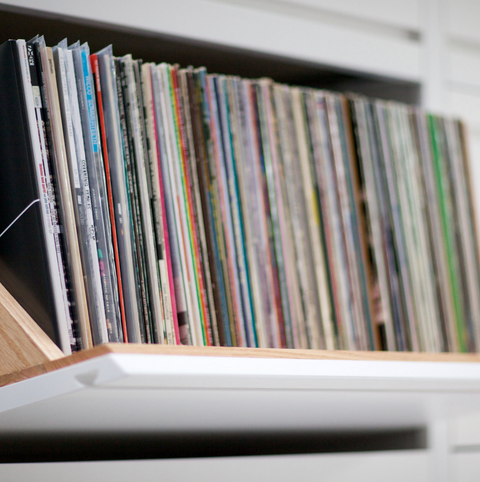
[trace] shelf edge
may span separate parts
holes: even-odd
[[[202,356],[252,358],[288,359],[319,360],[356,360],[386,362],[384,361],[476,363],[480,363],[480,355],[476,354],[392,352],[344,351],[283,349],[242,348],[220,347],[203,347],[127,344],[107,344],[97,346],[92,349],[79,352],[67,357],[42,362],[30,367],[11,372],[0,376],[0,387],[21,381],[108,354],[136,354],[164,356]]]

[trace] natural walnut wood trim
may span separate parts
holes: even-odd
[[[36,365],[45,363],[65,357],[62,351],[58,348],[19,304],[4,286],[0,284],[0,375],[4,375]]]
[[[243,358],[268,358],[318,360],[347,360],[392,361],[451,362],[461,362],[476,363],[480,362],[480,355],[475,354],[429,353],[379,352],[307,350],[244,348],[175,346],[128,344],[109,344],[98,346],[90,350],[83,351],[64,358],[46,362],[12,373],[0,376],[0,387],[30,378],[110,353],[127,354],[200,356],[234,357]]]

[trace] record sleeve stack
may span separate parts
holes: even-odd
[[[28,41],[9,41],[0,46],[0,280],[66,353],[109,342],[120,342],[254,347],[449,352],[480,351],[480,272],[464,128],[460,122],[439,117],[402,104],[274,83],[268,79],[253,80],[207,73],[204,68],[180,68],[176,65],[144,63],[129,56],[115,57],[110,46],[91,56],[87,43],[47,47],[42,36]]]

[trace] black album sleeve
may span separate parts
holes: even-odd
[[[55,343],[59,342],[56,326],[56,317],[44,235],[34,161],[20,67],[20,62],[16,42],[11,39],[0,46],[0,281]]]

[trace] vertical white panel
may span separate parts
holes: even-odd
[[[450,482],[449,435],[449,425],[446,419],[438,419],[430,423],[427,429],[427,443],[430,455],[429,478],[432,482]]]
[[[422,76],[423,80],[422,85],[422,107],[427,110],[442,113],[446,112],[445,81],[445,43],[443,26],[444,14],[445,14],[443,0],[422,0],[422,7],[421,15],[422,25],[422,43],[423,49]]]

